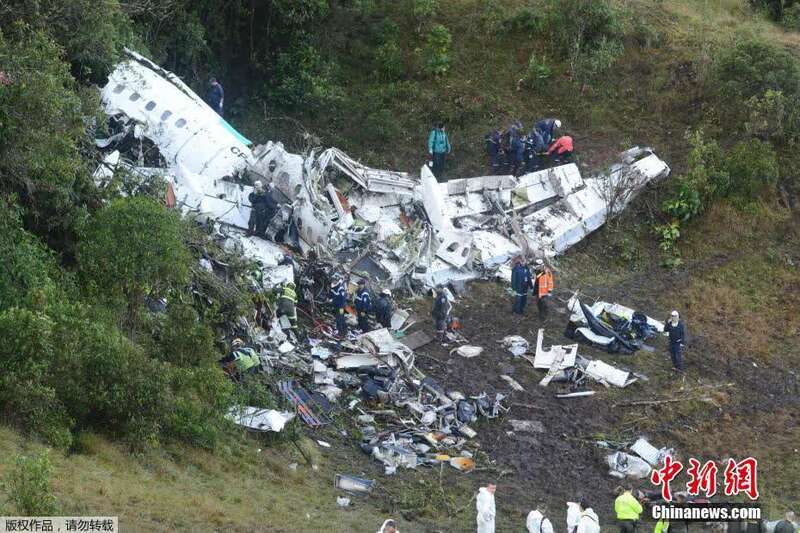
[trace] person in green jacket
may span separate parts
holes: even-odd
[[[669,530],[669,521],[667,521],[663,519],[660,519],[656,524],[654,529],[654,533],[667,533]]]
[[[617,495],[614,506],[617,520],[619,523],[620,533],[636,533],[638,522],[643,509],[641,503],[633,496],[631,487],[618,487],[615,491]]]
[[[428,143],[428,151],[433,160],[432,172],[437,179],[443,176],[444,168],[445,156],[451,152],[451,145],[443,123],[439,121],[429,134]]]

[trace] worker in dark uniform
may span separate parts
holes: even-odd
[[[337,274],[333,276],[330,292],[331,303],[334,309],[337,332],[340,338],[346,338],[347,334],[347,325],[345,317],[345,308],[348,298],[347,291],[345,287],[344,281],[340,275]]]
[[[271,194],[270,188],[265,189],[261,181],[254,182],[254,190],[250,193],[248,197],[251,207],[250,217],[248,223],[248,229],[251,234],[263,238],[265,237],[266,230],[277,209],[277,204]]]
[[[375,305],[376,320],[385,328],[390,328],[391,324],[391,319],[394,312],[394,306],[391,297],[391,291],[388,289],[383,289]]]
[[[211,78],[210,83],[210,87],[207,96],[207,102],[214,111],[221,116],[223,116],[224,110],[224,91],[222,86],[215,78]]]
[[[528,267],[520,257],[514,258],[514,265],[512,269],[511,283],[511,287],[514,292],[514,300],[512,308],[512,312],[516,314],[523,315],[526,307],[528,290],[532,287],[532,281],[530,269]]]
[[[359,288],[358,289],[355,298],[355,309],[357,314],[358,326],[363,333],[369,331],[369,314],[372,310],[372,305],[370,293],[366,285],[366,281],[362,278],[358,283]]]
[[[438,332],[444,334],[448,326],[452,309],[452,305],[447,296],[444,286],[439,285],[437,288],[432,310],[432,318],[434,319],[436,328]]]
[[[546,147],[549,147],[555,139],[555,133],[561,126],[561,121],[557,119],[550,118],[544,119],[537,122],[534,127],[540,134]]]
[[[673,310],[669,318],[665,323],[664,331],[669,335],[670,353],[673,366],[673,369],[679,372],[683,372],[683,352],[686,341],[686,329],[684,323],[680,320],[678,311]]]
[[[486,147],[489,158],[489,163],[490,175],[496,175],[500,174],[501,164],[501,143],[502,141],[500,131],[495,128],[486,138]]]

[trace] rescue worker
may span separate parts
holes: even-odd
[[[330,292],[331,303],[334,309],[337,332],[340,338],[346,338],[347,334],[347,325],[344,313],[348,297],[343,278],[338,274],[333,276]]]
[[[654,533],[667,533],[667,531],[669,531],[670,522],[666,520],[662,518],[662,519],[658,520],[654,528]]]
[[[643,509],[641,504],[633,494],[630,487],[618,487],[615,491],[616,497],[614,507],[621,533],[634,533],[637,529],[639,519]]]
[[[388,289],[383,289],[375,305],[375,311],[376,319],[384,328],[390,328],[391,324],[391,319],[394,312],[394,308],[391,297],[391,291]]]
[[[795,520],[795,513],[791,511],[787,511],[785,515],[784,519],[776,523],[773,533],[795,533],[797,529],[794,524]]]
[[[545,145],[549,147],[552,143],[554,139],[555,130],[561,128],[561,120],[549,118],[548,119],[544,119],[537,122],[534,127],[540,134]]]
[[[580,519],[581,511],[580,504],[576,502],[567,502],[567,514],[566,518],[567,526],[567,533],[576,533],[577,527]]]
[[[370,293],[366,286],[366,280],[362,279],[358,283],[358,289],[355,298],[355,309],[357,314],[358,326],[363,333],[369,332],[369,314],[372,310],[372,305]]]
[[[514,292],[514,300],[512,308],[512,313],[516,314],[523,315],[526,307],[528,290],[532,287],[531,271],[519,256],[514,259],[514,265],[512,269],[511,280],[511,287]]]
[[[277,317],[287,316],[293,330],[296,328],[297,316],[296,308],[297,300],[297,296],[294,282],[288,281],[290,282],[285,283],[279,295],[277,306]]]
[[[550,520],[544,516],[546,509],[542,506],[538,506],[536,510],[532,510],[528,515],[526,521],[526,526],[528,533],[554,533],[554,529]]]
[[[519,130],[516,125],[511,127],[509,138],[509,143],[511,162],[512,167],[511,171],[512,175],[516,176],[520,175],[524,162],[524,153],[525,147]]]
[[[487,153],[489,157],[489,165],[490,175],[497,175],[500,173],[501,161],[501,135],[499,130],[495,129],[486,137],[486,143]]]
[[[547,151],[547,155],[550,156],[552,163],[563,163],[568,162],[571,160],[573,152],[573,140],[571,136],[563,135],[551,145]]]
[[[250,372],[257,370],[260,364],[260,358],[253,348],[245,346],[243,341],[238,337],[231,342],[231,352],[225,357],[217,362],[222,365],[223,369],[229,376],[235,380],[241,380],[244,374]]]
[[[546,320],[548,311],[548,302],[554,287],[553,275],[549,268],[545,265],[543,260],[537,259],[535,263],[535,276],[533,286],[533,290],[537,297],[537,304],[539,316],[542,320]]]
[[[207,96],[207,103],[215,112],[221,116],[223,116],[224,99],[224,92],[223,88],[216,78],[211,78],[210,83],[210,87]]]
[[[664,333],[669,336],[670,352],[673,367],[674,371],[683,372],[683,352],[686,341],[686,329],[684,323],[680,320],[678,310],[673,310],[669,319],[665,322]]]
[[[397,529],[396,522],[391,519],[386,519],[382,525],[380,530],[376,533],[399,533],[399,529]]]
[[[525,172],[528,173],[537,171],[543,166],[542,155],[546,152],[547,148],[543,140],[540,132],[534,128],[529,133],[525,140],[526,149],[525,160]]]
[[[452,310],[452,305],[446,294],[444,286],[439,285],[436,290],[436,294],[433,305],[432,312],[432,318],[434,319],[436,328],[438,332],[444,334],[447,328],[450,318],[450,314]]]
[[[599,523],[599,519],[597,515],[585,500],[581,500],[579,504],[579,508],[581,512],[576,531],[576,533],[600,533],[601,529]]]
[[[476,506],[477,514],[476,518],[477,524],[477,533],[495,533],[495,518],[496,514],[495,499],[494,495],[496,490],[496,484],[492,483],[488,483],[486,487],[480,487],[476,500]]]
[[[429,134],[428,143],[428,150],[433,162],[432,171],[437,180],[442,177],[444,172],[445,156],[451,152],[451,145],[443,123],[439,121]]]
[[[251,234],[264,238],[266,234],[266,230],[276,211],[278,206],[271,194],[271,184],[266,190],[261,181],[254,182],[254,190],[249,194],[248,199],[251,205],[250,217],[248,223],[248,229]]]

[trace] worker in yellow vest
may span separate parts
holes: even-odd
[[[294,283],[290,281],[284,284],[279,296],[277,306],[277,316],[279,317],[285,315],[289,320],[293,330],[296,326],[297,318],[296,309],[297,297]]]
[[[537,304],[539,315],[542,320],[546,320],[547,316],[549,298],[554,287],[553,275],[550,269],[547,267],[542,259],[535,260],[535,273],[533,286],[534,292],[537,297]]]
[[[617,520],[620,528],[620,533],[635,533],[637,529],[639,519],[643,509],[641,504],[633,494],[630,487],[618,487],[615,491],[617,495],[614,506]]]

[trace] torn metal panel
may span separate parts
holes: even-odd
[[[600,360],[593,360],[586,366],[585,373],[597,381],[607,383],[619,387],[626,387],[638,379],[631,376],[630,372],[621,370]]]
[[[112,116],[121,114],[135,121],[143,127],[143,134],[155,142],[161,153],[170,165],[182,164],[192,171],[212,179],[216,179],[232,175],[243,168],[251,158],[250,142],[235,130],[174,74],[162,69],[134,51],[125,50],[126,60],[118,64],[110,75],[101,96],[105,112]]]
[[[420,330],[413,333],[401,339],[400,342],[402,343],[410,349],[415,350],[432,342],[434,339],[433,337],[424,331]]]
[[[367,354],[355,354],[342,356],[336,358],[336,366],[338,370],[348,369],[352,369],[370,366],[376,366],[381,365],[384,363],[375,356]]]
[[[515,196],[529,204],[540,205],[558,198],[563,198],[586,186],[576,165],[571,163],[523,175],[518,180],[518,185],[513,191]],[[524,207],[520,202],[516,202],[515,208]]]
[[[483,266],[485,268],[491,269],[499,267],[521,253],[521,249],[509,239],[497,233],[480,230],[470,232],[473,239],[473,246],[477,253],[477,258]]]
[[[390,322],[390,329],[394,331],[401,329],[411,314],[407,311],[402,309],[396,309],[392,315]]]
[[[408,173],[375,169],[366,166],[356,161],[337,148],[329,148],[319,155],[314,165],[312,179],[324,172],[329,166],[333,166],[352,179],[363,188],[373,193],[413,195],[413,191],[418,182],[411,177]]]
[[[663,464],[667,455],[674,455],[675,450],[671,448],[666,448],[657,449],[644,438],[642,437],[637,440],[634,444],[630,446],[630,451],[635,453],[649,463],[652,467],[657,467]]]
[[[471,233],[456,231],[448,231],[439,233],[441,243],[436,253],[438,257],[456,267],[463,267],[470,261],[473,240]]]
[[[556,359],[562,360],[554,370],[562,370],[575,366],[578,344],[564,345],[552,345],[548,351],[543,348],[543,338],[544,330],[539,328],[537,338],[537,343],[533,367],[540,369],[550,369]]]
[[[453,226],[445,208],[445,200],[438,183],[428,166],[424,165],[421,170],[421,179],[422,183],[421,198],[427,215],[432,226],[437,232],[450,230]]]
[[[350,492],[358,492],[367,493],[371,492],[375,482],[374,480],[367,480],[365,479],[347,475],[335,474],[334,485],[337,488]]]

